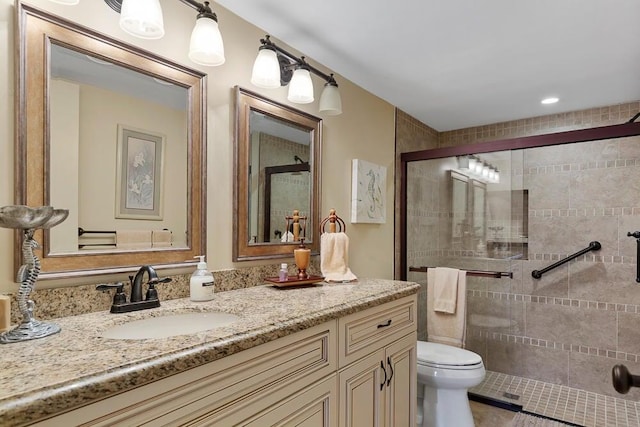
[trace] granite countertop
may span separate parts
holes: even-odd
[[[420,285],[410,282],[375,279],[361,279],[357,282],[346,284],[320,284],[310,287],[280,289],[267,285],[216,293],[213,300],[206,302],[192,302],[188,298],[163,301],[159,308],[123,314],[99,312],[52,320],[63,328],[60,333],[45,338],[16,343],[0,345],[0,425],[5,426],[21,425],[86,404],[91,402],[233,354],[336,318],[406,296],[417,292]],[[101,337],[102,332],[112,326],[143,318],[196,311],[221,311],[238,315],[242,319],[229,325],[203,332],[157,339],[133,340],[115,340]]]

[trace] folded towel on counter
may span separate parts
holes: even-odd
[[[320,262],[321,271],[325,281],[332,282],[345,282],[358,280],[357,278],[351,271],[348,266],[348,253],[349,237],[343,232],[338,233],[322,233],[321,238]]]
[[[172,236],[171,231],[167,230],[152,230],[152,247],[172,247]]]
[[[457,269],[443,267],[435,268],[435,278],[433,286],[434,310],[439,312],[455,314],[456,308],[457,295],[459,270]]]
[[[436,311],[435,306],[437,298],[435,290],[438,276],[438,268],[428,268],[427,274],[427,341],[460,347],[464,347],[466,336],[466,272],[462,270],[455,270],[457,277],[457,284],[454,313]]]
[[[116,249],[144,249],[152,247],[152,230],[116,230]]]

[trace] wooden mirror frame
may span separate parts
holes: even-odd
[[[234,235],[233,244],[233,261],[245,261],[259,259],[293,257],[293,250],[298,246],[300,242],[280,243],[259,243],[249,244],[250,238],[248,229],[249,213],[249,197],[250,133],[249,124],[251,111],[257,111],[261,113],[306,129],[310,132],[312,146],[310,152],[309,166],[311,170],[310,207],[308,226],[305,234],[313,239],[309,244],[304,244],[311,249],[313,255],[319,254],[320,242],[320,208],[319,204],[321,190],[320,186],[322,126],[322,119],[285,105],[263,97],[255,93],[236,86],[235,93],[234,176],[235,180],[233,201],[234,205],[233,231]]]
[[[206,253],[206,74],[185,67],[138,48],[130,46],[92,30],[19,2],[17,9],[17,36],[18,50],[16,84],[17,97],[16,110],[15,197],[16,203],[36,207],[50,204],[49,162],[50,158],[49,132],[48,80],[50,60],[50,49],[52,41],[67,48],[86,52],[142,73],[169,81],[188,90],[188,142],[187,213],[187,248],[166,248],[132,251],[117,251],[109,250],[81,253],[50,254],[49,233],[37,230],[35,239],[42,244],[37,253],[42,265],[40,279],[107,274],[136,270],[142,265],[151,265],[155,268],[173,268],[194,265],[193,257]],[[21,251],[22,231],[16,231],[14,258],[16,269],[23,263]]]

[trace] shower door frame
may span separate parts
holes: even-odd
[[[506,151],[600,140],[607,139],[613,139],[640,135],[640,122],[629,122],[621,124],[598,127],[553,133],[482,142],[452,147],[446,147],[401,153],[400,214],[399,223],[400,265],[396,269],[395,276],[401,280],[407,280],[407,225],[406,221],[407,211],[407,164],[410,162],[473,154],[487,153],[498,151]]]

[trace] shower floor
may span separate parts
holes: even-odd
[[[569,387],[495,372],[487,371],[485,379],[481,384],[469,390],[470,393],[509,404],[521,405],[524,411],[587,427],[634,427],[640,425],[640,404],[636,402],[595,393]],[[505,397],[505,393],[518,396],[518,399]]]

